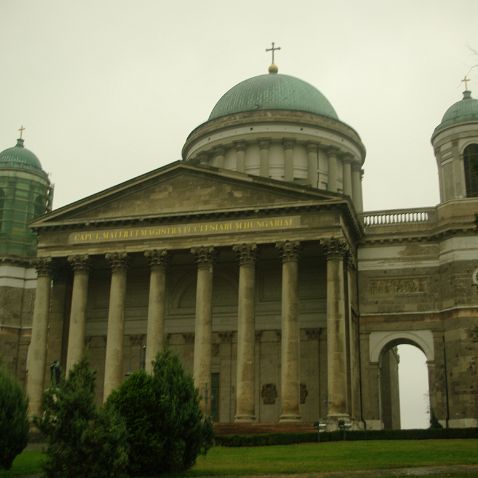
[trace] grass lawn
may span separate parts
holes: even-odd
[[[390,469],[403,467],[469,464],[478,464],[478,439],[451,439],[449,440],[419,440],[332,442],[317,444],[305,444],[278,446],[233,448],[217,447],[211,449],[207,456],[198,458],[197,465],[187,472],[181,473],[181,477],[210,476],[231,476],[273,474],[309,473],[315,472]],[[43,455],[38,451],[26,451],[15,459],[13,468],[8,472],[0,472],[0,477],[18,477],[41,472],[41,462]],[[455,478],[476,476],[476,470],[471,474],[457,470],[451,474],[433,476],[451,477]],[[400,476],[392,473],[379,476]],[[432,474],[426,477],[432,478]]]

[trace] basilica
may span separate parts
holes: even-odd
[[[216,102],[207,121],[195,128],[185,140],[181,159],[58,209],[52,209],[52,186],[37,157],[24,146],[23,138],[0,154],[0,357],[26,387],[32,416],[40,414],[42,391],[50,385],[50,366],[57,361],[65,373],[85,354],[97,373],[97,400],[100,404],[130,373],[142,368],[150,372],[155,355],[166,346],[178,354],[198,387],[203,411],[219,424],[307,424],[319,420],[333,430],[340,423],[356,429],[400,428],[397,345],[411,343],[423,351],[427,360],[431,415],[445,427],[478,427],[478,103],[467,89],[447,110],[430,138],[436,161],[441,202],[434,207],[385,211],[363,211],[362,180],[366,151],[358,132],[339,118],[333,106],[317,88],[296,77],[281,73],[273,62],[267,73],[237,83]]]

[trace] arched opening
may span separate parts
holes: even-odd
[[[428,428],[430,421],[429,413],[430,407],[428,370],[427,363],[427,358],[421,348],[415,343],[407,339],[397,339],[388,343],[381,352],[379,360],[380,382],[380,411],[384,429],[393,429]]]
[[[463,154],[464,158],[465,179],[466,185],[466,197],[474,197],[478,196],[478,144],[469,144],[465,149]]]

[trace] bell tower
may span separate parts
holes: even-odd
[[[463,98],[448,108],[443,117],[441,122],[435,129],[431,139],[433,145],[439,173],[440,203],[444,203],[451,200],[478,197],[478,100],[473,98],[466,85],[469,80],[465,77],[464,81],[466,89],[463,93]]]

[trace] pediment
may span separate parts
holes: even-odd
[[[133,179],[54,211],[34,222],[31,227],[39,227],[51,224],[106,220],[136,219],[140,217],[155,217],[214,212],[262,207],[270,207],[292,203],[326,201],[336,201],[341,199],[340,195],[330,194],[310,188],[240,173],[207,167],[186,165],[181,162],[172,164]]]

